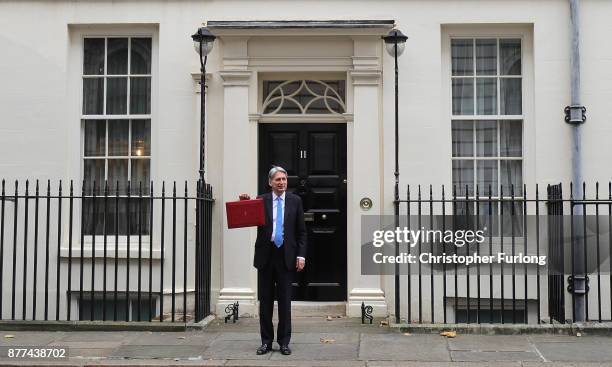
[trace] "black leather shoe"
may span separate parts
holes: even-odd
[[[280,345],[280,350],[281,354],[286,355],[291,355],[291,350],[288,345],[282,345],[281,347]]]
[[[259,355],[263,355],[271,351],[272,350],[272,346],[269,344],[263,344],[256,350],[256,354]]]

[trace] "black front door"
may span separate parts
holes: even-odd
[[[295,123],[291,124],[259,124],[259,193],[270,191],[267,174],[272,165],[279,165],[288,171],[288,191],[297,194],[302,198],[308,235],[306,266],[305,271],[298,273],[293,288],[293,300],[318,301],[346,301],[347,248],[346,221],[346,124],[308,124]]]

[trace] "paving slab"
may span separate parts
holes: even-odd
[[[536,342],[565,343],[585,343],[590,344],[594,343],[601,344],[607,344],[612,345],[612,337],[600,336],[583,336],[579,337],[566,335],[529,335],[528,337],[532,342]]]
[[[413,335],[407,336],[397,333],[383,335],[361,335],[359,354],[359,360],[397,360],[420,361],[450,361],[450,354],[447,347],[447,343],[445,338],[437,335]]]
[[[203,354],[203,359],[252,359],[259,360],[264,359],[269,359],[271,355],[271,352],[261,356],[256,356],[256,350],[260,345],[259,337],[257,340],[244,341],[226,340],[217,340],[213,341]],[[273,347],[278,349],[278,346]]]
[[[12,345],[19,346],[43,346],[52,342],[65,336],[64,332],[29,332],[14,331],[16,332],[8,331],[2,331],[0,334],[0,346],[8,346]],[[14,337],[5,337],[11,335]]]
[[[522,367],[612,367],[612,362],[605,363],[597,362],[526,362],[528,361],[522,363]]]
[[[322,361],[353,360],[357,360],[358,356],[358,344],[292,344],[291,346],[292,354],[288,356],[282,355],[279,351],[274,351],[270,359],[284,361],[296,360],[313,361],[317,360]]]
[[[212,333],[208,334],[204,333],[186,332],[145,332],[131,338],[124,344],[131,345],[202,345],[204,346],[209,344],[217,336],[216,333]]]
[[[57,339],[58,342],[92,342],[96,343],[101,342],[110,342],[114,341],[121,340],[126,342],[146,332],[110,331],[101,331],[97,332],[83,331],[75,331],[73,332],[64,332],[65,335]]]
[[[71,359],[80,358],[78,359],[87,358],[106,358],[111,356],[115,348],[69,348],[69,356]]]
[[[569,361],[592,362],[607,362],[612,361],[612,343],[596,343],[554,342],[536,342],[535,345],[539,352],[549,361]]]
[[[339,333],[341,332],[318,332],[316,333],[292,333],[291,344],[299,343],[306,344],[323,344],[322,339],[328,341],[332,344],[357,344],[359,341],[359,333],[353,332]]]
[[[192,359],[196,358],[201,359],[204,352],[204,348],[200,346],[191,346],[187,345],[169,346],[166,347],[157,345],[153,346],[124,345],[113,350],[110,357],[115,358],[156,359],[154,358],[172,359],[176,358],[183,359]]]
[[[497,335],[493,336],[479,335],[459,335],[458,337],[447,339],[450,351],[493,351],[526,352],[531,352],[535,350],[527,337],[522,335]]]
[[[244,332],[232,331],[230,332],[224,332],[218,333],[216,339],[226,341],[251,341],[259,346],[261,343],[261,337],[259,332]]]
[[[98,341],[94,342],[88,341],[55,341],[48,344],[47,346],[54,347],[65,347],[71,349],[69,350],[75,349],[102,348],[107,349],[111,349],[119,347],[123,344],[123,340],[119,339],[115,341]]]
[[[452,361],[470,362],[485,361],[491,362],[504,361],[543,361],[536,352],[508,351],[500,351],[496,352],[490,351],[482,352],[484,351],[450,351]]]
[[[191,335],[187,335],[181,344],[184,345],[194,345],[209,346],[212,342],[216,340],[220,337],[219,333],[212,333],[198,332]]]
[[[417,362],[413,361],[367,361],[367,367],[491,367],[491,362],[433,362],[421,361]],[[502,362],[504,361],[494,363],[494,367],[520,367],[522,366],[521,362]],[[549,364],[546,366],[541,367],[553,367]]]
[[[274,367],[278,366],[287,367],[366,367],[366,361],[341,361],[337,360],[331,361],[301,360],[294,360],[280,359],[278,360],[230,360],[226,362],[224,366],[241,367],[267,367],[269,366]]]

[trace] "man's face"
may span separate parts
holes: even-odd
[[[282,172],[278,172],[269,180],[269,184],[274,192],[278,195],[280,195],[287,190],[287,175]]]

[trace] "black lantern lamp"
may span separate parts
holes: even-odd
[[[383,37],[387,51],[394,59],[395,81],[395,91],[394,95],[395,99],[395,170],[394,174],[395,178],[394,206],[395,222],[396,229],[399,225],[399,153],[398,148],[399,144],[398,131],[398,57],[403,53],[407,37],[399,29],[392,29],[387,35]],[[399,265],[396,263],[395,274],[395,313],[396,323],[400,323],[400,292]],[[396,255],[399,255],[399,247],[395,246]]]
[[[200,57],[201,71],[201,78],[200,82],[201,90],[201,124],[200,157],[199,172],[200,180],[204,183],[204,172],[205,150],[205,102],[206,80],[206,66],[207,56],[212,50],[216,36],[211,33],[206,27],[200,27],[196,33],[191,36],[194,42],[194,48]]]

